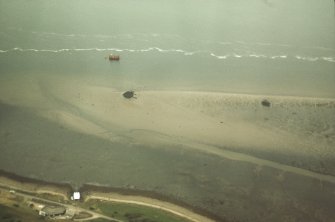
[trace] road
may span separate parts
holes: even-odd
[[[146,201],[136,200],[134,197],[134,200],[131,200],[113,197],[97,195],[98,194],[92,194],[86,197],[86,201],[90,199],[106,200],[107,201],[122,203],[132,204],[144,206],[154,208],[168,212],[193,222],[214,222],[214,220],[207,218],[192,211],[190,211],[181,207],[177,206],[168,207],[166,206],[162,203],[161,204],[153,201],[149,203]]]
[[[125,222],[121,220],[120,220],[110,217],[104,215],[93,211],[82,208],[81,207],[70,204],[67,204],[54,201],[42,198],[32,195],[25,193],[20,192],[19,190],[15,190],[15,193],[13,193],[14,195],[28,199],[34,200],[41,201],[44,203],[49,203],[52,205],[56,205],[65,207],[68,210],[66,211],[76,212],[74,213],[84,212],[89,214],[93,216],[88,218],[82,219],[74,219],[74,221],[85,221],[94,219],[99,218],[101,218],[116,222]],[[1,191],[9,192],[9,188],[0,188]]]

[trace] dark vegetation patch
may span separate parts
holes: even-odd
[[[124,95],[122,96],[128,99],[133,98],[137,98],[135,96],[135,92],[133,91],[127,91],[125,92],[121,95]]]
[[[270,107],[271,105],[270,101],[269,101],[266,99],[265,99],[261,101],[262,106],[266,107]]]

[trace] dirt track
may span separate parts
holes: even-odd
[[[162,210],[176,215],[187,219],[194,222],[214,222],[214,220],[205,217],[192,211],[188,210],[184,208],[171,203],[161,201],[150,198],[137,196],[127,196],[114,193],[101,193],[95,192],[87,196],[85,201],[92,199],[105,200],[113,202],[115,202],[133,204],[150,207]]]

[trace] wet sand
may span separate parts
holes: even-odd
[[[323,212],[326,218],[331,218],[332,213],[327,206],[335,201],[330,191],[334,185],[335,165],[333,148],[335,143],[335,118],[333,114],[335,109],[335,100],[330,98],[287,97],[280,96],[235,94],[216,92],[171,91],[156,91],[142,90],[136,91],[138,98],[129,100],[122,97],[123,90],[85,78],[81,80],[70,77],[46,77],[42,76],[26,77],[19,81],[9,78],[2,82],[0,90],[1,110],[1,139],[4,145],[1,151],[0,168],[30,177],[52,181],[71,182],[75,187],[88,182],[109,186],[128,188],[157,192],[206,210],[222,218],[232,219],[237,214],[242,221],[249,217],[259,221],[276,218],[287,211],[297,201],[300,210],[289,213],[294,219],[304,215],[308,218],[320,219],[320,215],[307,216],[303,209],[318,208]],[[277,213],[263,212],[262,207],[254,206],[248,211],[242,206],[249,206],[255,197],[259,206],[271,206],[280,208]],[[262,99],[266,99],[272,104],[268,107],[261,105]],[[302,186],[305,193],[301,196],[297,188]],[[14,162],[24,157],[18,167]]]

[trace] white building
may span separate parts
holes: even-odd
[[[71,195],[71,200],[80,200],[80,192],[74,192],[72,196]]]

